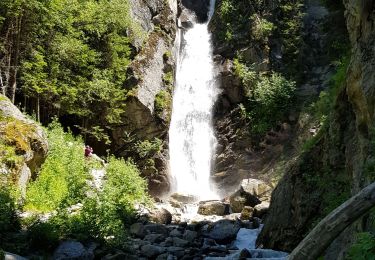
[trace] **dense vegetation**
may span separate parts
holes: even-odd
[[[94,126],[89,129],[95,135],[100,127],[118,122],[124,108],[123,104],[127,94],[124,85],[127,78],[126,70],[132,58],[133,52],[132,40],[143,40],[145,36],[140,26],[131,19],[129,13],[130,7],[128,1],[116,0],[88,0],[82,1],[58,0],[46,1],[42,0],[20,1],[6,0],[0,2],[0,90],[14,102],[17,97],[23,97],[22,104],[30,113],[34,113],[37,120],[49,121],[52,115],[73,115],[84,130],[89,125]]]
[[[126,240],[126,227],[131,224],[135,213],[135,205],[140,204],[148,204],[150,200],[146,192],[146,183],[140,176],[139,170],[132,162],[109,157],[106,168],[106,175],[102,189],[97,189],[92,183],[92,177],[90,173],[93,169],[102,169],[101,163],[92,158],[84,158],[84,146],[81,139],[73,137],[71,133],[64,133],[63,129],[57,122],[53,122],[48,129],[48,138],[50,146],[50,151],[37,179],[29,184],[25,203],[17,204],[19,196],[16,190],[2,187],[0,195],[0,231],[1,237],[5,241],[0,241],[3,246],[14,245],[13,242],[24,243],[22,248],[2,248],[21,253],[29,247],[45,250],[52,249],[63,238],[75,238],[81,240],[94,239],[108,246],[123,247]],[[12,241],[12,237],[7,235],[10,231],[15,231],[22,226],[28,231],[22,241]],[[16,210],[22,208],[35,213],[31,216],[21,220],[17,217]],[[41,212],[51,214],[47,221],[39,221]],[[71,206],[76,209],[72,212]]]

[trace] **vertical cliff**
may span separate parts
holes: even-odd
[[[375,49],[374,6],[371,1],[344,0],[346,11],[346,19],[351,45],[351,57],[345,79],[339,87],[328,122],[323,126],[315,137],[310,147],[302,153],[285,173],[272,195],[270,211],[263,230],[258,240],[258,244],[271,248],[291,251],[315,225],[322,218],[327,214],[344,199],[354,194],[369,183],[374,181],[373,160],[374,126],[375,70],[374,59]],[[351,241],[355,232],[369,229],[369,219],[366,215],[362,220],[349,227],[333,244],[327,251],[326,259],[342,259],[344,250]]]

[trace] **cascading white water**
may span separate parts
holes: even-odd
[[[210,184],[210,177],[212,157],[215,151],[216,141],[212,124],[212,111],[219,91],[215,83],[215,71],[213,61],[211,38],[207,23],[203,24],[195,23],[193,27],[184,32],[183,36],[178,44],[180,44],[176,75],[176,86],[173,98],[173,106],[171,123],[169,134],[170,168],[174,186],[174,191],[181,193],[194,195],[202,199],[212,199],[216,197],[213,187]],[[215,0],[211,0],[208,22],[213,14],[215,4]]]

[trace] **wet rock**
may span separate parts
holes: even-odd
[[[210,1],[208,0],[194,1],[196,0],[182,0],[181,2],[183,6],[184,7],[188,9],[194,13],[198,21],[198,22],[202,23],[206,21],[207,21]]]
[[[169,247],[167,248],[167,252],[179,258],[183,256],[184,254],[184,249],[183,247],[179,247],[173,246],[175,247]]]
[[[189,245],[189,242],[183,239],[176,237],[174,237],[173,240],[173,245],[177,247],[185,247]]]
[[[222,202],[222,201],[215,200],[213,201],[203,201],[199,203],[198,214],[205,215],[215,215],[222,216],[229,212],[228,205]]]
[[[236,237],[237,233],[241,227],[239,223],[235,221],[225,220],[221,220],[213,224],[213,226],[205,235],[210,238],[215,240],[216,242],[221,243],[228,243],[230,242]]]
[[[139,238],[143,238],[145,237],[147,233],[145,229],[143,224],[141,223],[136,223],[130,226],[130,234],[134,236]]]
[[[146,246],[142,246],[141,250],[141,254],[150,258],[155,257],[165,252],[167,248],[153,245],[144,245]]]
[[[240,213],[243,209],[247,203],[247,199],[241,195],[242,194],[238,192],[238,193],[233,194],[230,198],[230,205],[232,212],[236,213]]]
[[[195,231],[185,230],[185,233],[183,235],[183,239],[187,241],[192,242],[198,237],[198,233]]]
[[[179,202],[187,204],[196,202],[199,199],[196,196],[192,195],[176,193],[175,193],[171,195],[171,198]]]
[[[170,236],[173,237],[177,237],[181,238],[182,236],[181,230],[180,232],[178,229],[174,229],[170,232]]]
[[[149,241],[151,243],[158,243],[162,242],[167,238],[164,235],[160,234],[148,234],[150,235],[146,235],[144,239],[145,241]]]
[[[172,221],[172,214],[167,210],[163,208],[161,209],[156,209],[151,211],[149,215],[149,217],[150,221],[159,224],[165,224],[167,225],[171,223]]]
[[[145,231],[149,233],[160,234],[166,235],[166,237],[169,233],[169,231],[168,229],[165,225],[159,224],[149,224],[144,226]]]
[[[66,241],[61,243],[55,251],[53,255],[53,259],[57,260],[80,259],[85,260],[89,260],[94,259],[94,254],[85,249],[85,248],[80,242],[72,241]]]
[[[130,260],[138,260],[139,258],[137,256],[126,254],[124,252],[120,252],[115,254],[110,254],[103,257],[102,260],[121,260],[125,259]]]
[[[249,250],[250,253],[252,258],[282,258],[288,256],[288,253],[267,249],[253,249]]]
[[[268,202],[262,202],[262,203],[255,206],[254,209],[254,216],[260,218],[261,218],[266,214],[267,214],[269,209],[270,203]]]

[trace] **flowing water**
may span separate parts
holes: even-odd
[[[213,111],[213,107],[219,92],[218,88],[215,83],[215,70],[213,60],[211,40],[211,36],[208,30],[208,22],[203,24],[194,23],[194,26],[181,34],[179,41],[179,53],[177,61],[176,80],[176,86],[173,98],[173,104],[171,124],[169,134],[170,165],[171,175],[173,179],[174,191],[176,192],[194,195],[202,199],[212,199],[217,197],[210,183],[210,175],[213,155],[215,151],[216,141],[212,124]],[[211,0],[211,4],[209,14],[209,20],[212,16],[215,4],[215,0]]]

